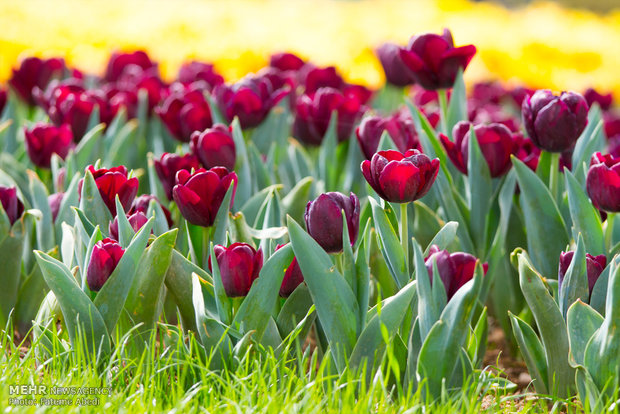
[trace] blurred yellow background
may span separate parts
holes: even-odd
[[[443,27],[451,28],[457,46],[473,42],[479,50],[466,73],[466,80],[495,79],[537,87],[579,90],[592,86],[620,95],[620,11],[603,16],[583,11],[568,10],[551,3],[540,3],[511,11],[497,5],[459,0],[363,1],[215,1],[111,0],[15,1],[1,0],[0,5],[0,79],[5,80],[20,57],[31,54],[43,56],[62,55],[72,64],[86,71],[101,73],[109,53],[116,49],[144,48],[158,61],[165,77],[172,78],[182,61],[193,58],[214,62],[217,69],[228,79],[233,80],[264,65],[270,53],[277,51],[293,51],[321,65],[333,64],[338,66],[348,80],[376,86],[383,82],[383,75],[372,49],[387,39],[405,44],[412,34],[429,31],[440,33]]]

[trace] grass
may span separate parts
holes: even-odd
[[[273,350],[251,345],[246,350],[237,350],[225,370],[209,370],[207,357],[193,336],[183,338],[175,326],[160,324],[157,335],[150,335],[148,342],[140,344],[129,334],[118,340],[111,356],[102,358],[97,362],[78,351],[55,349],[46,357],[36,342],[27,347],[14,343],[12,336],[0,331],[0,407],[6,407],[4,412],[36,412],[38,406],[16,406],[9,399],[34,398],[71,399],[72,405],[61,407],[48,406],[49,412],[99,412],[103,410],[141,412],[160,412],[165,411],[235,413],[263,412],[310,413],[415,413],[420,412],[447,413],[514,412],[518,409],[524,412],[580,412],[576,406],[538,398],[526,399],[498,386],[492,376],[469,378],[462,390],[446,392],[439,401],[425,401],[421,390],[399,393],[393,385],[394,361],[387,361],[369,384],[364,384],[361,375],[351,372],[340,375],[334,373],[328,358],[319,361],[319,355],[308,347],[303,349],[294,340],[281,355],[276,355]],[[49,395],[54,387],[73,387],[74,393],[85,387],[107,388],[96,392],[100,395]],[[16,385],[46,386],[47,395],[15,395],[10,388]],[[77,406],[77,398],[87,397],[98,405],[90,407]]]

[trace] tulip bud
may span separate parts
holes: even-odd
[[[376,50],[376,54],[383,68],[387,83],[391,84],[398,87],[403,87],[414,83],[415,81],[408,68],[400,57],[400,48],[398,45],[391,43],[385,43]]]
[[[259,276],[260,271],[263,265],[263,254],[261,249],[256,250],[248,244],[244,243],[235,243],[227,247],[219,245],[214,246],[214,251],[225,292],[230,297],[242,297],[247,296],[253,283]],[[209,257],[209,268],[212,272],[212,266],[211,257]]]
[[[179,141],[186,142],[190,140],[191,134],[195,131],[201,131],[212,126],[212,119],[210,107],[203,94],[202,90],[198,89],[194,86],[180,87],[173,88],[172,93],[161,103],[155,108],[155,112],[160,118],[172,136]]]
[[[215,167],[208,170],[200,169],[191,174],[185,170],[178,171],[176,179],[177,183],[173,189],[173,197],[182,215],[189,223],[200,226],[209,227],[214,224],[219,209],[229,187],[233,182],[233,191],[230,204],[232,207],[238,179],[235,172],[229,172],[225,167]]]
[[[131,53],[123,53],[115,52],[111,55],[107,65],[106,72],[104,78],[107,81],[116,81],[129,70],[136,67],[142,70],[142,71],[152,69],[157,70],[157,64],[152,61],[145,51],[136,51]]]
[[[118,264],[124,253],[124,249],[115,241],[109,238],[105,238],[94,245],[87,269],[87,282],[90,290],[96,292],[100,290],[113,272]]]
[[[414,201],[422,197],[429,191],[437,176],[439,169],[439,159],[430,160],[429,157],[417,150],[411,150],[403,154],[397,151],[390,150],[379,152],[373,155],[372,159],[363,161],[361,165],[362,172],[366,180],[382,199],[396,203],[405,203]]]
[[[126,216],[131,227],[136,234],[140,229],[147,223],[148,219],[144,213],[141,212],[137,212]],[[109,235],[111,239],[115,240],[119,240],[118,225],[118,216],[116,216],[113,221],[109,223]]]
[[[125,166],[120,166],[108,169],[101,169],[95,170],[94,166],[91,165],[86,168],[93,176],[101,197],[113,216],[116,216],[116,204],[115,199],[117,194],[124,209],[127,210],[133,201],[138,191],[139,183],[138,178],[128,178],[128,173]],[[78,191],[81,198],[83,179],[81,179],[78,186]]]
[[[620,157],[613,157],[611,154],[603,155],[599,152],[592,156],[586,180],[586,188],[589,196],[594,206],[600,210],[604,210],[608,212],[620,212]]]
[[[476,52],[475,46],[469,45],[455,48],[451,32],[447,29],[444,29],[443,35],[429,34],[418,35],[411,38],[407,47],[400,49],[400,57],[411,73],[416,82],[426,89],[432,90],[449,88],[453,86],[459,69],[465,70]]]
[[[522,110],[523,122],[530,139],[541,149],[551,152],[561,152],[573,148],[577,140],[587,125],[588,104],[582,96],[573,92],[562,92],[560,96],[556,96],[549,90],[539,90],[523,101]]]
[[[16,187],[10,187],[0,186],[0,201],[4,210],[4,211],[8,218],[11,225],[13,225],[22,215],[24,211],[24,207],[22,203],[17,196],[17,191]]]
[[[586,263],[589,292],[591,294],[595,284],[607,264],[606,256],[604,255],[593,256],[587,253],[586,254]],[[574,256],[573,250],[568,252],[562,252],[560,255],[558,275],[558,289],[561,289],[562,283]]]
[[[55,193],[48,196],[48,204],[49,204],[52,215],[53,221],[56,221],[57,216],[63,199],[64,197],[64,192],[57,192],[59,193]]]
[[[314,240],[328,253],[335,253],[343,250],[343,234],[342,232],[343,224],[341,211],[344,210],[347,223],[350,242],[354,244],[357,239],[359,227],[360,204],[357,196],[353,193],[348,197],[341,193],[337,192],[329,192],[320,195],[316,200],[307,203],[304,216],[307,231]]]
[[[149,205],[151,200],[155,200],[159,205],[163,212],[166,218],[169,227],[172,227],[173,223],[170,212],[159,200],[156,196],[149,194],[143,194],[135,199],[132,204],[128,214],[132,215],[138,212],[142,213],[146,216],[148,212]]]
[[[188,85],[195,82],[199,82],[205,85],[206,90],[210,91],[217,86],[224,83],[224,78],[216,72],[212,64],[196,61],[192,61],[183,64],[179,70],[178,77],[179,82]]]
[[[232,135],[231,128],[221,124],[217,124],[212,127],[201,132],[197,131],[193,133],[190,142],[190,148],[192,153],[196,155],[204,167],[208,169],[218,166],[222,166],[230,170],[234,170],[236,157],[235,144]]]
[[[436,265],[441,279],[446,290],[448,301],[464,285],[474,277],[476,262],[478,259],[471,254],[460,252],[450,254],[447,250],[441,250],[434,244],[429,250],[429,255],[424,261],[432,283],[433,275],[433,262],[436,261]],[[485,276],[488,270],[488,264],[486,262],[482,265]]]
[[[31,129],[24,128],[26,149],[30,158],[35,165],[44,168],[50,168],[52,154],[56,153],[60,158],[64,159],[73,145],[73,136],[69,125],[65,124],[58,127],[40,122]]]
[[[53,58],[45,60],[35,57],[31,57],[23,60],[19,68],[12,70],[12,76],[9,82],[11,86],[25,102],[32,106],[36,104],[33,95],[33,88],[37,87],[44,90],[50,81],[55,78],[60,78],[65,75],[66,69],[64,60],[60,58]]]
[[[399,111],[394,114],[386,118],[375,116],[365,117],[359,126],[356,130],[357,139],[361,149],[367,159],[370,160],[378,148],[381,137],[384,131],[388,132],[397,149],[403,153],[410,149],[421,149],[413,121],[404,111]]]
[[[279,295],[285,298],[291,295],[296,288],[304,281],[304,278],[299,265],[295,256],[287,268],[279,291]],[[287,244],[281,244],[276,247],[276,251],[285,246]]]
[[[200,168],[200,164],[198,158],[191,154],[181,155],[170,153],[163,153],[159,160],[154,160],[154,167],[157,174],[168,199],[172,201],[172,190],[176,182],[176,175],[178,171],[183,170],[190,172],[193,170],[192,169],[196,170]]]
[[[511,162],[510,157],[514,150],[513,145],[512,133],[506,126],[497,123],[486,125],[478,125],[473,128],[482,154],[489,168],[491,177],[499,177],[505,174],[511,167]],[[450,141],[448,137],[443,134],[440,134],[441,141],[449,157],[458,170],[467,175],[467,169],[469,145],[471,123],[465,121],[461,121],[454,126],[453,132],[454,142]]]

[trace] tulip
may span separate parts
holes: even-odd
[[[529,167],[532,171],[536,171],[538,164],[541,151],[530,139],[525,137],[522,134],[518,133],[513,135],[513,144],[514,154],[516,158],[517,158]]]
[[[494,81],[488,82],[479,82],[474,84],[472,89],[471,98],[476,105],[477,106],[490,104],[495,105],[499,105],[503,99],[510,96],[508,91],[498,82]]]
[[[263,254],[261,249],[256,250],[248,244],[244,243],[235,243],[227,247],[220,245],[214,246],[214,252],[217,262],[223,286],[228,297],[242,297],[247,296],[253,283],[259,276],[260,271],[263,265]],[[209,257],[209,269],[212,271],[211,257]]]
[[[593,205],[600,210],[611,212],[620,212],[620,157],[613,157],[611,154],[603,155],[599,152],[592,156],[586,180],[586,188]]]
[[[200,169],[191,174],[185,170],[178,171],[176,176],[177,184],[173,189],[173,197],[182,215],[189,223],[200,226],[207,227],[211,227],[214,223],[219,209],[227,191],[233,182],[233,191],[231,201],[231,207],[233,202],[238,179],[235,172],[229,172],[225,167],[215,167],[208,170]]]
[[[7,102],[7,92],[5,89],[1,89],[0,87],[0,116],[1,116],[3,112]]]
[[[549,90],[539,90],[523,101],[522,110],[523,122],[530,139],[541,149],[551,152],[561,152],[573,148],[577,140],[587,125],[588,104],[582,96],[573,92],[562,92],[560,96],[556,96]]]
[[[210,107],[205,98],[202,91],[191,86],[187,88],[173,88],[171,95],[166,98],[160,105],[155,108],[155,112],[160,118],[172,136],[176,139],[183,142],[189,142],[191,135],[194,131],[201,131],[212,126],[212,120]]]
[[[607,260],[605,255],[592,256],[586,252],[586,265],[589,290],[590,294],[591,294],[595,284],[607,264]],[[574,256],[573,250],[568,252],[562,252],[560,255],[558,275],[558,289],[561,289],[562,283]]]
[[[136,100],[136,111],[137,109],[137,98],[139,90],[146,90],[148,99],[148,115],[167,93],[166,85],[160,78],[156,67],[146,71],[136,66],[131,66],[124,70],[120,78],[115,82],[111,84],[116,89],[126,94],[130,97],[130,101]],[[134,116],[134,112],[128,111],[129,118]]]
[[[400,46],[392,43],[385,43],[376,50],[376,54],[383,68],[387,83],[399,87],[407,86],[415,82],[415,81],[408,68],[400,57]]]
[[[591,106],[595,103],[597,103],[603,111],[609,110],[613,104],[613,97],[612,93],[602,94],[592,88],[588,88],[584,93],[584,98],[589,106]]]
[[[138,211],[134,213],[127,216],[128,221],[132,228],[135,233],[147,223],[148,219],[144,213]],[[116,216],[113,221],[109,223],[109,235],[111,239],[115,240],[119,240],[118,225],[118,216]]]
[[[517,107],[517,108],[521,108],[524,101],[530,96],[534,94],[536,90],[520,86],[509,91],[509,95]]]
[[[63,59],[59,58],[53,58],[45,60],[35,57],[31,57],[23,60],[19,68],[12,70],[12,76],[9,82],[11,86],[25,102],[32,106],[36,104],[33,95],[33,88],[37,87],[43,90],[53,78],[62,78],[66,71],[65,63]]]
[[[270,58],[270,62],[269,66],[277,69],[281,71],[297,71],[304,67],[306,63],[304,60],[292,53],[279,53],[273,54]]]
[[[24,207],[23,204],[17,196],[17,191],[16,187],[10,187],[0,186],[0,201],[2,205],[4,211],[7,216],[10,223],[12,225],[21,217],[24,211]]]
[[[100,290],[113,272],[121,259],[125,251],[117,242],[109,238],[106,238],[95,243],[91,254],[90,261],[87,268],[87,282],[90,290],[96,292]]]
[[[477,125],[473,128],[482,154],[489,168],[490,173],[492,177],[499,177],[505,174],[511,167],[511,162],[510,157],[514,150],[513,145],[513,140],[511,131],[504,125],[497,123],[486,125]],[[454,142],[450,141],[445,135],[440,134],[441,141],[449,157],[458,170],[467,175],[467,169],[469,145],[471,123],[462,121],[454,125],[453,132]]]
[[[196,170],[200,168],[200,164],[198,159],[195,155],[191,154],[180,155],[171,153],[163,153],[159,160],[154,160],[154,167],[164,190],[169,200],[172,200],[172,190],[176,182],[176,175],[178,171],[183,170],[190,172],[194,169]]]
[[[59,193],[55,193],[48,196],[48,202],[52,215],[53,221],[56,221],[61,204],[64,197],[64,192],[57,192]]]
[[[279,291],[279,295],[285,298],[291,295],[296,288],[304,281],[304,278],[299,265],[295,256],[287,268]],[[287,244],[281,244],[276,247],[276,251],[285,246]]]
[[[439,272],[439,276],[445,288],[448,300],[450,300],[458,290],[469,281],[473,279],[476,263],[478,259],[471,254],[460,252],[450,254],[447,250],[441,250],[434,244],[429,250],[429,255],[424,261],[432,283],[433,275],[433,262],[435,262]],[[488,263],[482,265],[485,276],[488,270]]]
[[[51,158],[54,153],[64,160],[70,150],[73,146],[73,136],[68,123],[58,127],[40,122],[31,129],[24,128],[26,149],[31,160],[35,165],[44,168],[49,168],[51,163]]]
[[[194,82],[199,82],[205,85],[205,90],[210,91],[217,86],[224,83],[224,78],[216,72],[212,64],[196,61],[192,61],[183,64],[180,69],[178,75],[178,80],[183,84],[188,85]]]
[[[450,88],[454,83],[459,69],[465,70],[476,52],[475,46],[469,45],[455,48],[451,32],[447,29],[444,29],[443,35],[427,34],[412,37],[407,47],[400,49],[400,57],[411,73],[416,82],[426,89],[432,90]]]
[[[136,51],[131,53],[123,53],[115,52],[111,55],[107,65],[106,72],[104,78],[107,81],[117,81],[126,71],[131,70],[132,67],[137,67],[143,71],[151,69],[157,71],[157,64],[152,61],[145,51]]]
[[[391,116],[384,118],[376,116],[365,117],[356,131],[357,138],[361,149],[367,159],[371,159],[374,154],[377,151],[383,131],[387,131],[399,151],[404,152],[409,149],[421,149],[412,118],[404,111],[399,111]]]
[[[103,201],[114,217],[117,213],[115,199],[117,194],[124,210],[128,209],[133,201],[138,191],[139,183],[138,178],[128,178],[128,173],[125,166],[120,166],[108,169],[101,169],[95,170],[94,166],[91,165],[86,168],[93,176],[100,195]],[[83,179],[79,181],[78,190],[81,198]]]
[[[299,97],[296,104],[296,115],[293,126],[293,133],[296,138],[309,145],[320,145],[328,129],[333,113],[337,112],[337,137],[340,142],[349,139],[354,127],[366,108],[356,95],[345,95],[341,92],[332,88],[320,88],[316,93],[309,95],[305,94]]]
[[[340,90],[345,86],[345,82],[338,73],[336,68],[332,66],[322,68],[313,68],[306,74],[305,83],[305,94],[311,94],[324,87],[329,87],[335,89]]]
[[[224,167],[230,170],[234,169],[236,157],[235,144],[232,135],[232,129],[221,124],[217,124],[212,127],[201,132],[197,131],[193,133],[190,142],[190,148],[192,153],[196,155],[204,167],[208,169],[213,167],[220,166]]]
[[[144,194],[139,196],[134,200],[128,213],[130,215],[140,212],[147,216],[149,205],[151,200],[155,200],[159,205],[163,212],[166,218],[169,227],[172,227],[173,223],[170,212],[159,200],[156,196],[149,194]]]
[[[428,156],[415,149],[407,151],[403,154],[395,150],[381,151],[373,155],[371,160],[364,160],[361,165],[362,172],[366,180],[382,199],[396,203],[408,203],[423,197],[430,189],[436,178],[439,170],[439,159],[430,160]]]
[[[216,101],[222,113],[230,124],[236,116],[239,120],[240,125],[243,129],[256,127],[265,119],[272,108],[280,102],[290,91],[287,87],[276,89],[269,79],[263,76],[249,75],[244,78],[235,84],[229,85],[224,84],[217,87],[214,92]]]
[[[354,193],[350,193],[350,197],[338,192],[329,192],[320,195],[316,200],[307,203],[304,216],[307,231],[314,240],[328,253],[334,253],[342,251],[343,247],[343,234],[342,232],[343,224],[341,211],[344,210],[347,224],[350,242],[354,244],[357,239],[359,227],[360,206],[358,197]]]

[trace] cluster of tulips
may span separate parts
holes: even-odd
[[[496,82],[475,84],[467,94],[462,74],[477,51],[473,45],[455,47],[450,31],[414,36],[406,47],[387,43],[376,49],[388,83],[379,91],[346,82],[334,67],[318,67],[289,52],[273,55],[267,68],[228,84],[210,64],[193,61],[182,66],[174,83],[162,81],[156,65],[145,52],[113,53],[102,76],[89,75],[67,67],[62,59],[27,58],[13,71],[8,90],[0,90],[0,202],[0,253],[3,263],[0,322],[24,335],[31,327],[41,356],[68,345],[85,344],[98,357],[105,356],[121,334],[145,332],[171,323],[183,335],[196,335],[212,369],[224,369],[254,342],[283,353],[288,340],[303,341],[312,333],[322,358],[332,358],[336,372],[359,368],[369,381],[377,370],[388,371],[403,392],[420,387],[431,397],[438,397],[446,386],[460,388],[466,375],[485,375],[481,367],[488,329],[486,305],[524,357],[537,391],[562,396],[577,394],[591,406],[607,403],[617,388],[620,338],[614,328],[620,321],[620,226],[613,218],[620,209],[620,118],[611,95],[508,88]],[[382,363],[389,353],[401,368]],[[54,323],[62,313],[62,329]]]

